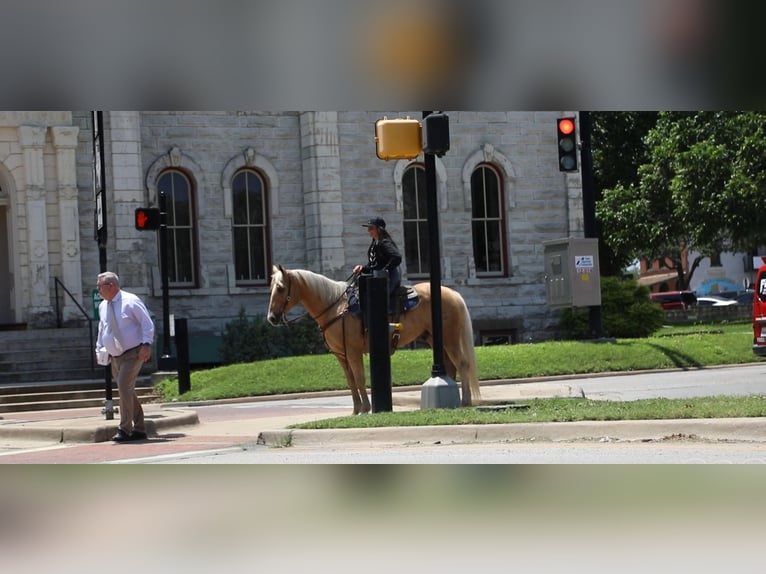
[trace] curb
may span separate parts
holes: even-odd
[[[299,429],[289,429],[260,432],[256,444],[274,447],[332,447],[352,444],[358,447],[371,446],[393,446],[513,442],[556,442],[579,441],[602,442],[645,442],[669,440],[725,441],[742,442],[766,442],[766,418],[737,418],[733,419],[685,419],[630,421],[591,421],[444,426],[396,427],[315,430]]]
[[[94,443],[110,441],[117,430],[119,421],[93,426],[93,419],[86,417],[78,420],[66,419],[62,421],[22,421],[16,422],[8,421],[0,426],[0,438],[44,440],[65,443],[65,442]],[[146,430],[149,436],[156,435],[158,430],[173,427],[199,424],[199,419],[197,413],[192,411],[170,411],[167,415],[165,411],[158,415],[152,411],[145,416]]]

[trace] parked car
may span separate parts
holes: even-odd
[[[709,295],[705,296],[701,296],[697,297],[697,305],[702,306],[722,306],[737,305],[738,301],[734,299],[728,299],[720,296],[714,295]]]
[[[720,292],[715,295],[729,299],[733,299],[741,304],[750,305],[753,303],[754,289],[745,289],[747,290],[732,291]]]
[[[752,312],[753,342],[752,349],[754,354],[758,356],[766,356],[766,264],[758,269],[754,285],[757,295],[754,296]]]
[[[692,291],[667,291],[655,293],[650,294],[651,300],[661,305],[663,309],[667,310],[678,309],[687,309],[697,304],[697,298]]]
[[[734,297],[740,304],[753,305],[754,290],[750,289],[741,292]]]

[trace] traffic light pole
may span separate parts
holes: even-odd
[[[171,357],[170,347],[169,302],[169,295],[167,255],[167,227],[166,194],[162,189],[159,193],[160,225],[159,229],[160,269],[162,292],[163,320],[163,333],[162,354],[158,362],[158,367],[162,370],[174,370],[173,361]]]
[[[428,228],[429,232],[430,266],[430,276],[433,364],[430,379],[424,383],[421,392],[421,408],[451,408],[458,407],[460,403],[459,391],[456,382],[446,375],[443,343],[441,286],[441,262],[439,236],[437,191],[436,180],[435,154],[424,152]],[[424,119],[430,115],[431,111],[422,112]]]
[[[581,162],[582,176],[583,212],[584,234],[586,238],[598,238],[598,231],[595,212],[595,186],[593,172],[593,163],[591,145],[591,122],[590,111],[580,112]],[[592,339],[599,339],[603,337],[602,316],[601,305],[589,307],[589,330]]]
[[[107,263],[107,214],[105,184],[104,138],[103,117],[103,111],[91,111],[91,121],[93,144],[93,179],[95,206],[95,238],[97,242],[99,255],[99,268],[101,274],[108,270]],[[112,387],[111,367],[107,364],[104,368],[104,379],[105,397],[104,408],[101,413],[105,415],[105,420],[114,420],[114,413]]]

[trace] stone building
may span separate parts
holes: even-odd
[[[92,113],[88,111],[0,112],[0,324],[30,329],[81,323],[90,312],[100,261],[95,235],[96,221],[104,221],[107,229],[107,267],[120,275],[124,288],[142,295],[157,318],[163,316],[157,234],[134,229],[134,208],[157,205],[160,190],[168,197],[170,313],[188,319],[191,338],[216,335],[243,307],[250,316],[266,314],[270,265],[309,269],[342,280],[365,258],[369,238],[360,223],[369,216],[382,216],[405,255],[403,275],[406,284],[429,280],[429,259],[422,156],[412,161],[382,161],[375,156],[374,125],[377,118],[406,116],[400,112],[342,111],[267,112],[104,111],[105,213],[96,215],[93,179]],[[555,119],[560,112],[449,111],[450,150],[436,161],[442,282],[463,294],[472,315],[478,341],[498,338],[516,342],[549,338],[554,332],[557,316],[546,304],[543,264],[543,241],[583,234],[580,173],[566,174],[557,169]]]

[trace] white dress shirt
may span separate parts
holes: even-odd
[[[154,324],[146,307],[139,297],[123,290],[119,290],[111,303],[114,307],[114,316],[117,322],[117,326],[114,330],[110,323],[109,302],[105,298],[99,305],[99,325],[96,349],[104,347],[111,356],[120,356],[123,352],[134,348],[142,344],[152,345],[154,338]],[[119,344],[116,340],[115,330],[119,334]]]

